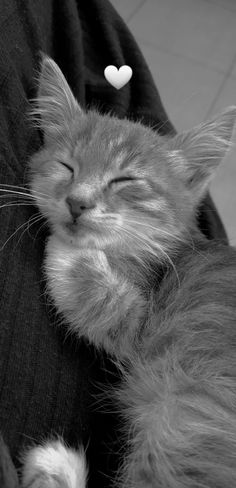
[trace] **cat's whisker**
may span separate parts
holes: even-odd
[[[130,230],[132,229],[127,229],[126,227],[122,227],[122,231],[126,233],[127,234],[133,238],[131,239],[135,239],[141,243],[141,245],[140,249],[143,251],[144,251],[142,247],[143,243],[147,244],[147,240],[144,239],[142,235],[142,238],[139,234],[139,237],[135,232],[135,234]],[[152,254],[156,257],[157,257],[152,246],[151,245],[147,245],[148,249],[150,249],[151,254]]]
[[[26,187],[28,186],[16,185],[8,184],[4,183],[0,183],[0,186],[10,188],[8,189],[12,188],[15,189],[28,190],[30,193],[30,188]]]
[[[0,206],[0,210],[1,209],[5,207],[18,206],[34,206],[32,207],[36,206],[32,203],[20,202],[21,203],[17,202],[10,202],[6,204]]]
[[[158,232],[162,233],[160,234],[165,234],[167,235],[175,241],[179,241],[181,243],[189,246],[196,252],[200,255],[202,254],[198,251],[196,251],[194,243],[193,238],[190,232],[186,227],[183,232],[187,233],[189,238],[191,242],[189,242],[189,240],[177,235],[169,233],[166,230],[162,229],[158,229]],[[145,223],[144,225],[146,225]]]
[[[145,243],[149,242],[148,248],[149,247],[150,249],[152,254],[154,254],[156,258],[157,257],[154,251],[153,245],[154,247],[156,244],[156,243],[148,238],[148,240],[147,241],[147,236],[142,234],[141,235],[136,233],[131,232],[130,235],[132,235],[132,237],[138,238],[141,243],[145,242]],[[129,223],[137,225],[139,223],[134,220],[127,220],[126,218],[126,223]],[[127,231],[128,229],[125,227],[124,227],[121,229]],[[129,232],[130,231],[132,230],[130,229],[134,230],[133,228],[129,228]]]
[[[142,258],[140,254],[136,254],[135,257],[136,260],[139,261],[140,264],[146,268],[147,268],[147,262],[146,264],[147,259],[144,258],[143,255],[145,256],[144,250],[143,247],[143,243],[142,239],[138,238],[137,235],[133,234],[133,232],[131,232],[126,228],[122,227],[122,232],[129,236],[132,240],[136,240],[138,242],[139,248],[139,252],[140,250],[142,254]],[[149,245],[148,248],[149,254],[151,254],[157,257],[153,250]],[[119,239],[120,238],[120,234],[118,234]]]
[[[39,192],[38,190],[35,190],[31,188],[26,186],[14,185],[2,183],[0,183],[0,189],[1,191],[1,186],[6,187],[10,188],[8,189],[14,188],[12,189],[17,189],[24,190],[29,192],[29,194],[32,193],[36,193],[47,197],[50,196],[43,192]]]
[[[154,227],[149,224],[135,220],[126,219],[127,223],[132,223],[136,225],[146,227],[156,231],[158,230],[158,233],[164,235],[164,234],[169,237],[176,243],[177,240],[180,244],[184,244],[190,246],[195,251],[195,247],[193,239],[190,232],[186,227],[184,231],[184,232],[188,234],[189,239],[187,239],[182,236],[176,234],[172,234],[167,231],[166,230]],[[190,240],[191,242],[188,241]]]
[[[8,185],[0,184],[0,192],[11,193],[19,195],[23,194],[28,197],[33,198],[37,197],[42,199],[42,197],[49,198],[50,198],[50,195],[46,194],[47,193],[40,192],[37,190],[30,189],[19,186],[12,185]],[[1,188],[1,186],[7,186],[7,188]],[[30,193],[26,193],[27,190]],[[18,191],[21,190],[22,190],[22,192]]]
[[[127,222],[132,224],[133,222],[136,226],[137,225],[140,227],[149,228],[154,231],[159,233],[157,234],[161,235],[159,234],[165,235],[169,237],[175,241],[177,240],[184,244],[185,240],[185,239],[179,235],[175,234],[173,234],[164,229],[162,229],[153,226],[148,223],[139,221],[134,219],[126,219]]]
[[[175,273],[178,283],[178,287],[180,288],[180,281],[176,267],[173,262],[172,260],[166,251],[164,251],[160,246],[160,250],[163,255],[164,253],[164,257],[165,255]]]
[[[47,221],[45,221],[39,228],[34,239],[35,242],[36,239],[38,234],[41,230],[43,227],[48,225]]]
[[[29,205],[27,206],[37,207],[37,206],[34,199],[26,199],[25,201],[24,197],[20,198],[18,196],[18,198],[14,195],[5,195],[1,196],[0,194],[0,208],[3,208],[7,206],[16,205]],[[43,201],[40,201],[40,206],[43,207],[43,206],[47,207],[47,203],[45,200],[41,200]],[[9,202],[8,198],[12,196],[13,199],[14,197],[14,200],[10,200]],[[4,202],[5,200],[5,203],[2,202]],[[1,200],[2,197],[2,201]]]
[[[26,198],[31,200],[33,199],[32,195],[28,194],[20,193],[15,191],[9,190],[0,190],[0,198],[4,198],[11,197],[11,196],[17,198],[21,198],[22,200],[22,196]],[[4,192],[2,195],[1,192]]]
[[[0,188],[0,197],[6,195],[1,195],[1,192],[5,192],[4,193],[12,195],[12,196],[16,195],[18,196],[22,196],[35,200],[36,196],[32,195],[29,193],[21,192],[9,189],[6,189]],[[39,196],[37,196],[37,199],[44,200],[45,202],[45,198],[43,198]]]
[[[4,198],[6,199],[11,197],[16,199],[14,201],[20,200],[18,201],[24,201],[23,198],[19,197],[17,194],[11,193],[10,194],[6,193],[8,194],[3,194],[1,195],[0,193],[0,199],[4,199]],[[26,198],[26,201],[32,200],[32,197],[31,199],[29,198],[24,197]]]
[[[134,257],[136,258],[145,269],[149,269],[150,268],[150,264],[148,261],[148,255],[154,257],[155,257],[156,260],[160,259],[160,255],[158,254],[157,253],[152,244],[154,244],[152,242],[146,239],[142,236],[138,236],[132,232],[131,232],[126,229],[125,228],[125,233],[130,236],[131,236],[132,240],[137,240],[135,241],[139,243],[139,249],[140,253]],[[158,247],[158,251],[160,250]]]
[[[32,216],[27,222],[25,222],[15,230],[5,242],[1,248],[0,247],[0,252],[3,251],[3,250],[9,241],[20,229],[26,225],[27,225],[32,221],[31,223],[33,224],[39,218],[39,214],[37,211],[37,214]]]
[[[15,247],[16,248],[19,243],[23,237],[23,236],[27,230],[29,232],[30,227],[34,224],[42,220],[43,218],[44,217],[40,215],[39,217],[38,215],[38,219],[37,217],[33,222],[29,222],[28,220],[27,225],[27,226],[23,231],[20,236],[20,238],[19,238]]]
[[[180,287],[180,282],[177,270],[172,260],[166,251],[164,251],[163,247],[159,244],[158,243],[147,240],[146,236],[144,237],[143,235],[138,237],[137,234],[133,234],[132,232],[129,232],[129,236],[130,235],[134,238],[138,239],[141,243],[141,244],[145,244],[145,249],[141,248],[143,252],[144,251],[148,250],[149,253],[153,255],[157,258],[160,257],[155,253],[155,248],[167,259],[170,264],[176,275],[179,287]],[[125,228],[125,232],[127,233],[127,228]]]

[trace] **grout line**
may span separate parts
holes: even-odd
[[[236,63],[236,54],[235,54],[229,67],[225,74],[225,76],[222,81],[212,101],[204,119],[205,120],[210,117],[212,110],[213,112],[214,107],[222,92],[226,82],[230,77]]]
[[[132,20],[134,16],[143,6],[146,2],[148,0],[141,0],[139,4],[135,7],[134,11],[130,14],[126,20],[125,20],[127,24]]]

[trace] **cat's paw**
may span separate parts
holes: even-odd
[[[42,446],[38,446],[31,449],[24,455],[24,464],[22,472],[22,488],[86,488],[86,483],[87,471],[84,450],[77,451],[66,447],[60,440],[54,441],[48,442]]]

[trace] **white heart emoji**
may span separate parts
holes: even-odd
[[[125,65],[121,66],[119,70],[114,66],[110,65],[106,67],[104,71],[104,75],[106,79],[111,85],[117,89],[121,88],[128,83],[131,78],[133,73],[131,68],[129,67],[131,66]]]

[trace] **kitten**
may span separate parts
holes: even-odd
[[[175,137],[162,137],[141,124],[82,109],[75,99],[62,73],[54,61],[47,57],[42,61],[36,112],[44,137],[44,147],[30,160],[30,182],[32,194],[36,204],[49,223],[51,234],[46,244],[45,270],[49,293],[59,311],[70,325],[70,330],[80,337],[85,337],[100,349],[105,349],[116,361],[123,375],[122,385],[116,395],[125,421],[124,435],[131,432],[133,437],[127,439],[127,454],[117,478],[116,485],[127,488],[219,488],[236,486],[236,250],[220,243],[207,241],[198,230],[196,220],[197,209],[220,162],[228,150],[236,115],[236,107],[232,107],[213,120]],[[26,454],[22,482],[24,488],[84,488],[86,484],[86,464],[84,454],[65,447],[61,441],[48,442],[32,449]]]

